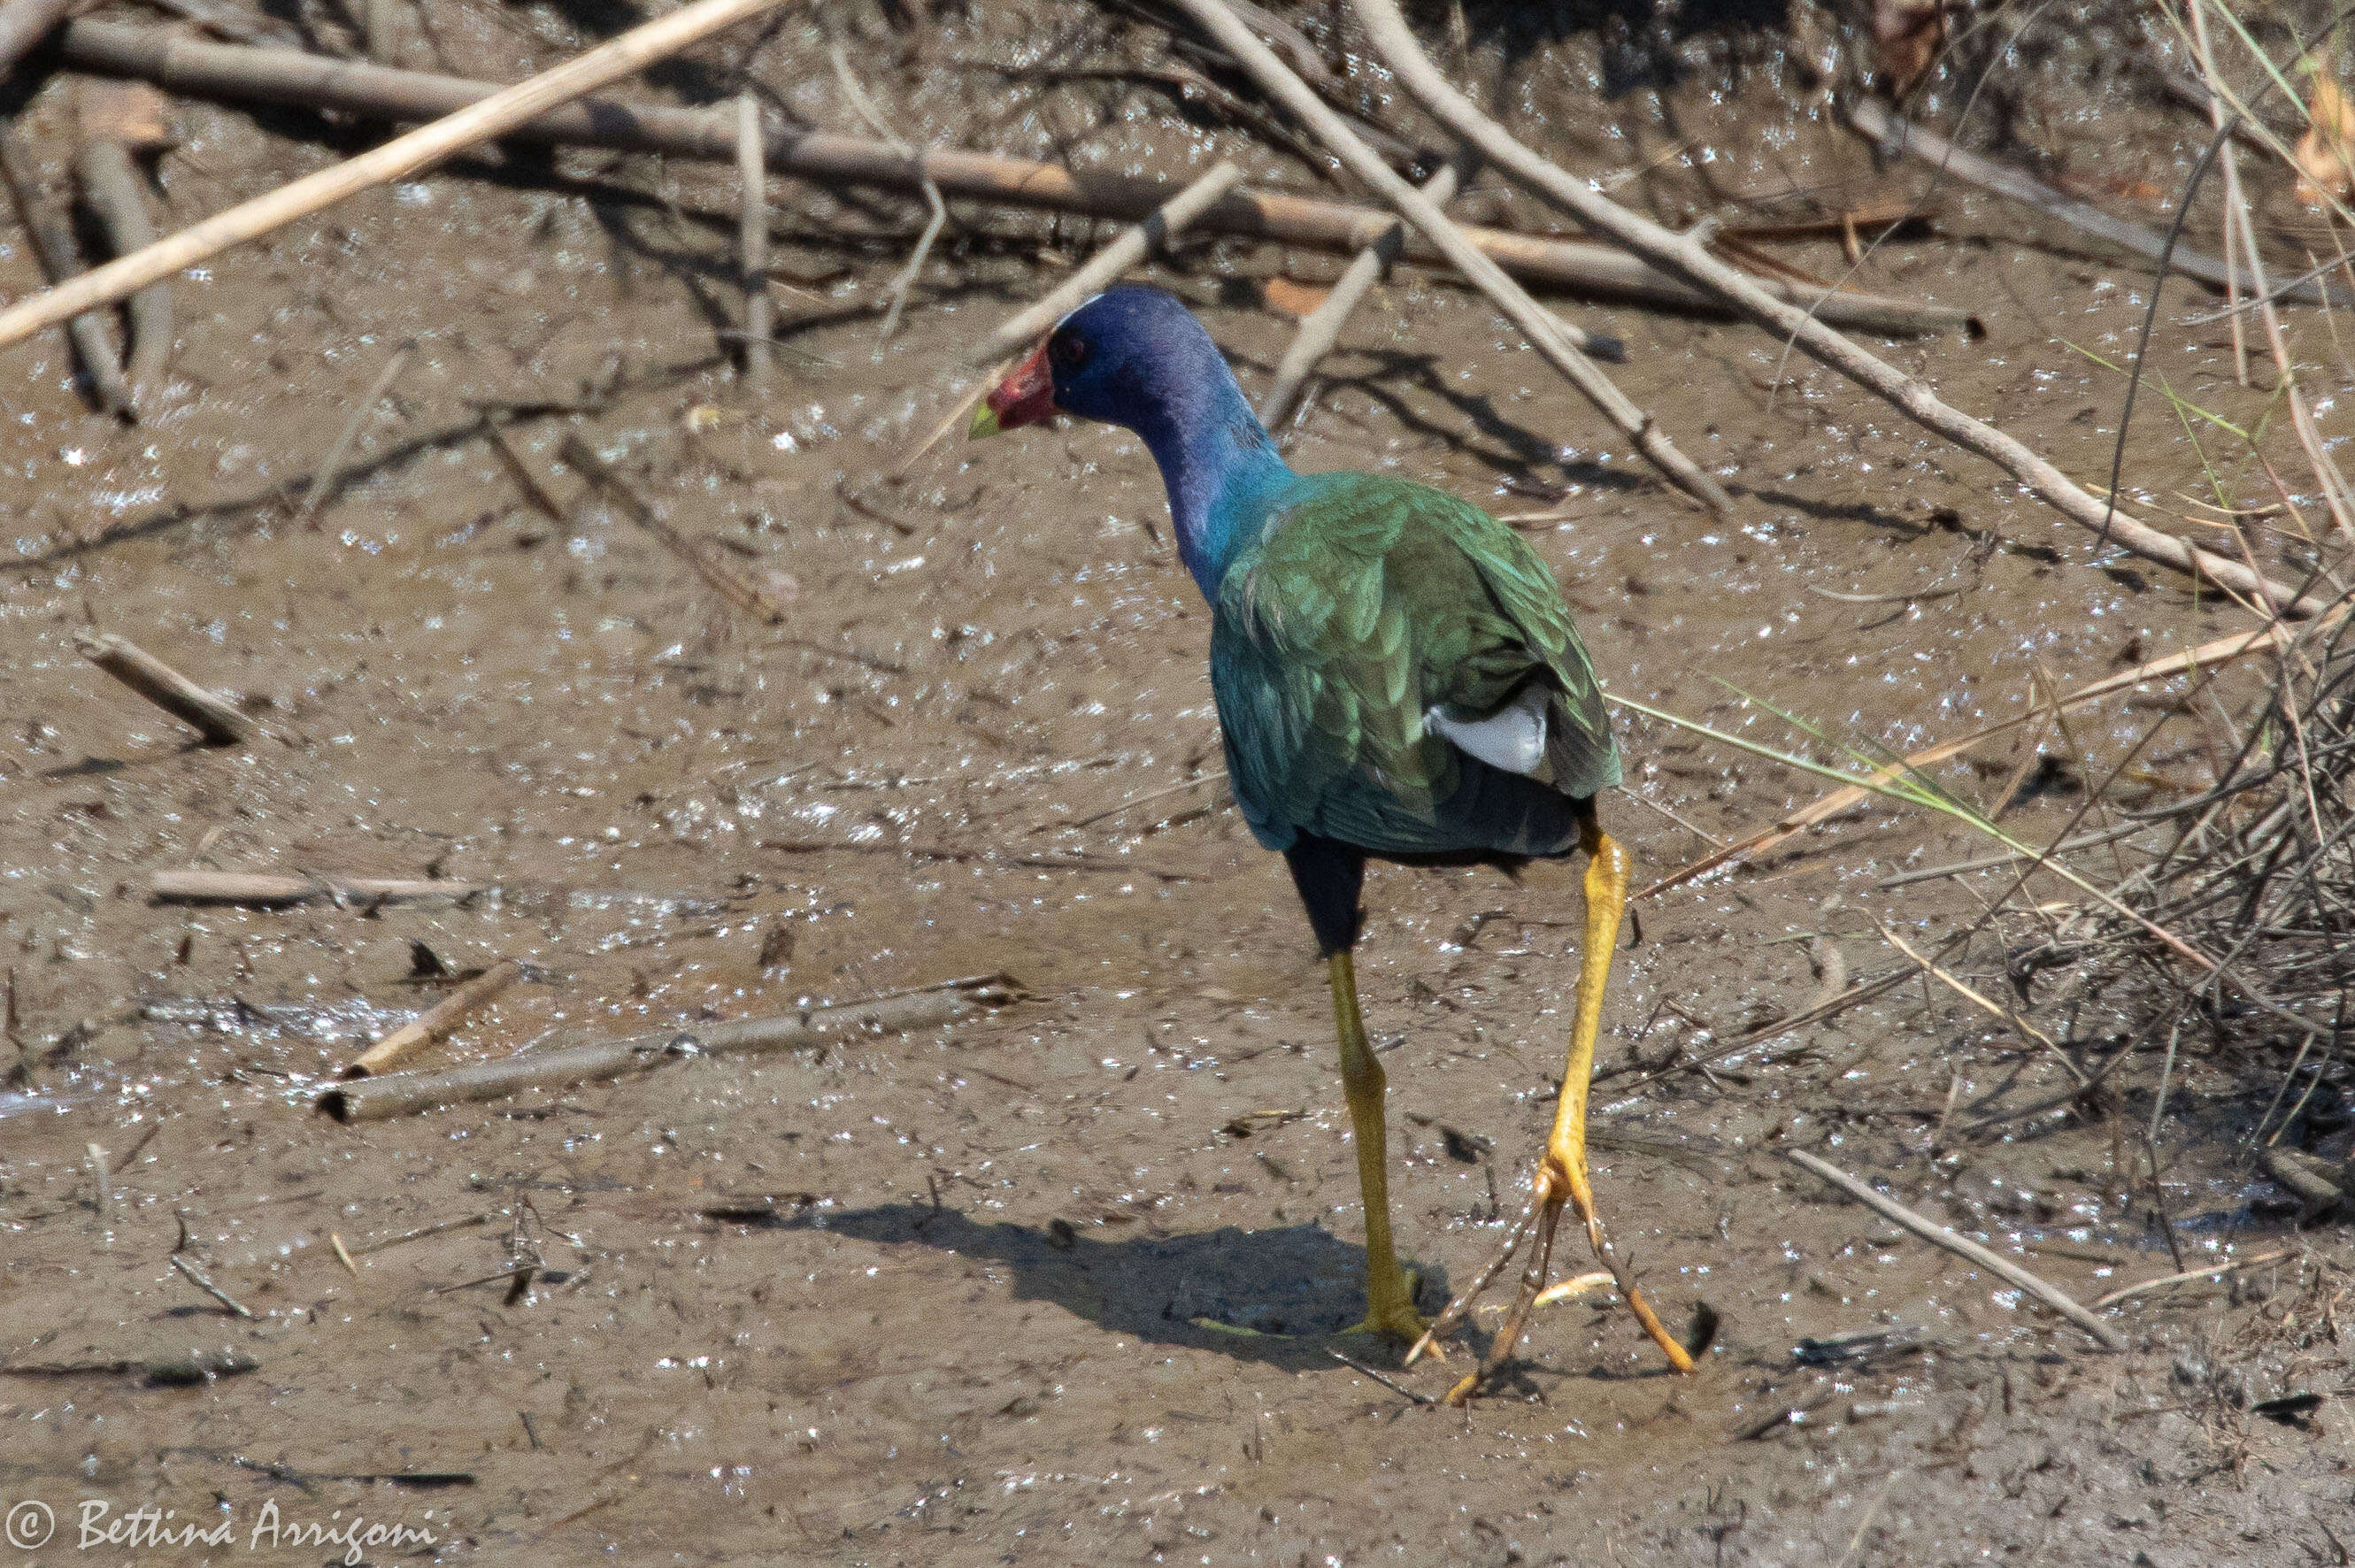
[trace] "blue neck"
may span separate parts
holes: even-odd
[[[1215,603],[1222,577],[1235,555],[1256,539],[1275,491],[1295,476],[1276,451],[1226,367],[1213,356],[1217,374],[1186,379],[1182,390],[1163,397],[1135,427],[1156,461],[1167,489],[1180,556],[1206,599]]]

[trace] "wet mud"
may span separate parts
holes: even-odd
[[[181,282],[176,377],[151,422],[127,430],[87,411],[56,336],[1,354],[0,933],[19,1072],[0,1100],[0,1499],[234,1520],[234,1545],[118,1550],[120,1560],[243,1562],[256,1519],[395,1520],[435,1534],[372,1561],[959,1563],[2298,1563],[2348,1538],[2343,1413],[2269,1419],[2253,1405],[2346,1383],[2328,1273],[2285,1263],[2129,1307],[2121,1355],[1830,1191],[1777,1153],[1808,1148],[2091,1300],[2190,1262],[2335,1242],[2261,1207],[2234,1144],[2271,1091],[2229,1061],[2184,1061],[2153,1193],[2137,1085],[2108,1115],[2018,1115],[2069,1088],[2062,1065],[1952,992],[1916,983],[1701,1070],[1667,1070],[1902,961],[1873,923],[1925,940],[1977,917],[2009,878],[1880,884],[1988,848],[1924,813],[1879,802],[1738,869],[1643,901],[1608,1003],[1594,1115],[1602,1211],[1672,1324],[1706,1301],[1724,1325],[1696,1376],[1675,1378],[1609,1299],[1549,1309],[1510,1376],[1466,1410],[1433,1403],[1497,1322],[1483,1316],[1441,1367],[1359,1337],[1361,1215],[1323,978],[1285,875],[1225,804],[1200,600],[1173,555],[1157,476],[1125,434],[1069,426],[912,453],[975,381],[962,351],[1092,241],[1086,224],[965,208],[886,343],[878,309],[919,218],[903,203],[780,185],[782,368],[758,393],[730,368],[732,184],[724,172],[611,155],[486,155],[325,213]],[[1561,575],[1611,689],[1779,746],[1908,750],[2248,622],[2157,569],[2109,556],[2001,477],[1743,326],[1559,301],[1630,347],[1620,383],[1742,499],[1715,523],[1668,494],[1471,294],[1404,269],[1361,310],[1290,441],[1295,464],[1403,473],[1515,515]],[[1518,1210],[1551,1106],[1577,965],[1572,875],[1381,869],[1370,880],[1359,980],[1390,1085],[1394,1204],[1428,1311],[1485,1261]],[[1773,47],[1703,37],[1668,75],[1577,28],[1538,55],[1486,24],[1475,42],[1529,133],[1662,217],[1787,221],[1923,196],[1922,171],[1877,168]],[[1945,186],[1934,230],[1881,244],[1860,285],[1973,309],[1987,330],[1884,347],[2081,478],[2107,475],[2121,381],[2066,345],[2124,357],[2149,276]],[[1003,972],[1024,998],[949,1027],[763,1058],[694,1057],[638,1076],[347,1127],[312,1103],[362,1046],[501,957],[537,971],[422,1061],[445,1065]],[[1129,86],[1035,101],[957,61],[1047,49],[983,5],[972,18],[842,24],[903,134],[1162,170],[1235,155],[1265,180],[1317,189],[1316,171]],[[1815,797],[1821,781],[1623,713],[1631,795],[1604,804],[1646,881]],[[2179,180],[2203,132],[2085,62],[2098,39],[2042,58],[2019,89],[2075,167]],[[366,144],[352,125],[190,103],[161,182],[175,226]],[[2086,710],[2065,735],[2019,734],[1934,776],[1978,801],[2026,770],[2006,827],[2041,843],[2149,723],[2157,696]],[[1223,241],[1187,245],[1150,274],[1195,304],[1255,392],[1293,330],[1279,305],[1340,263]],[[72,637],[93,622],[242,697],[267,738],[211,750],[82,662]],[[496,883],[472,900],[185,907],[147,897],[154,871],[186,868]],[[744,616],[560,460],[576,434],[665,516],[791,603],[782,626]],[[509,80],[581,39],[559,12],[432,5],[443,43]],[[759,56],[783,104],[849,129],[818,25],[791,18]],[[2145,411],[2127,453],[2136,485],[2164,497],[2201,473],[2181,425]],[[2170,334],[2169,376],[2245,414],[2221,328]],[[311,521],[301,493],[379,370],[416,348]],[[2150,791],[2211,783],[2191,733],[2143,763]],[[25,107],[29,144],[69,112],[58,82]],[[1834,236],[1776,253],[1827,275],[1847,268]],[[1498,192],[1462,210],[1544,228],[1544,212]],[[1956,963],[1973,985],[2006,986],[1993,941]],[[682,65],[661,85],[693,101],[725,85]],[[558,503],[537,510],[490,429]],[[12,239],[0,289],[36,282]],[[203,1381],[145,1375],[204,1354]]]

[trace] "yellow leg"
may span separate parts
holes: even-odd
[[[1578,1218],[1585,1224],[1594,1251],[1612,1274],[1628,1307],[1676,1371],[1690,1371],[1695,1362],[1686,1348],[1670,1335],[1637,1290],[1612,1247],[1593,1203],[1585,1149],[1585,1127],[1593,1055],[1604,994],[1626,899],[1630,866],[1624,849],[1598,827],[1589,825],[1585,845],[1591,858],[1584,880],[1586,912],[1580,986],[1572,1037],[1556,1116],[1538,1179],[1539,1197],[1557,1206],[1565,1192]]]
[[[1463,1380],[1448,1396],[1459,1403],[1513,1352],[1532,1307],[1571,1293],[1545,1288],[1554,1232],[1565,1202],[1573,1209],[1623,1298],[1677,1371],[1690,1371],[1694,1358],[1661,1324],[1612,1247],[1593,1203],[1585,1150],[1585,1123],[1594,1048],[1629,878],[1625,851],[1590,821],[1582,845],[1592,858],[1584,878],[1585,914],[1581,971],[1572,1038],[1554,1122],[1534,1181],[1531,1204],[1513,1232],[1504,1252],[1444,1314],[1431,1335],[1415,1346],[1409,1360],[1461,1323],[1476,1297],[1534,1227],[1535,1240],[1518,1298],[1478,1371]]]
[[[1328,971],[1339,1050],[1341,1073],[1353,1128],[1365,1220],[1368,1317],[1351,1330],[1386,1333],[1412,1343],[1424,1336],[1427,1327],[1412,1307],[1412,1285],[1396,1260],[1387,1194],[1385,1108],[1386,1077],[1367,1042],[1359,1010],[1350,955],[1344,951],[1330,955]]]

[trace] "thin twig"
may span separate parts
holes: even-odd
[[[128,95],[158,96],[143,85],[103,84],[109,94],[85,93],[83,107],[87,139],[76,157],[75,169],[85,204],[97,218],[113,256],[134,253],[156,239],[130,145],[113,136],[90,135],[91,122],[121,106],[115,101]],[[133,294],[126,305],[131,338],[125,371],[134,399],[151,399],[161,390],[173,345],[173,290],[168,281],[153,283]],[[138,101],[131,100],[128,115],[112,115],[105,129],[121,135],[133,128],[118,122],[138,114]]]
[[[1333,348],[1347,320],[1360,301],[1396,261],[1405,248],[1406,230],[1403,222],[1392,225],[1372,244],[1359,252],[1322,301],[1306,317],[1303,318],[1257,411],[1262,424],[1273,432],[1288,417],[1304,385],[1324,356]],[[1476,155],[1466,153],[1442,167],[1422,187],[1422,192],[1434,206],[1444,208],[1476,166]]]
[[[893,335],[911,289],[919,278],[932,244],[947,219],[947,208],[938,186],[923,169],[922,162],[913,147],[900,137],[865,91],[850,67],[844,47],[838,42],[830,48],[831,63],[847,101],[877,134],[917,171],[929,212],[928,221],[910,256],[887,289],[887,303],[878,345]]]
[[[43,274],[54,287],[83,277],[69,230],[48,211],[31,165],[27,162],[12,128],[0,125],[0,182],[5,184]],[[127,420],[136,420],[135,399],[124,377],[101,315],[86,307],[52,319],[66,321],[68,338],[89,380],[93,397],[103,411]],[[0,15],[0,31],[5,31],[5,16]]]
[[[396,1062],[425,1046],[442,1040],[473,1013],[488,1005],[526,975],[526,966],[516,959],[502,959],[421,1016],[384,1037],[356,1059],[345,1072],[345,1078],[363,1077],[389,1071]]]
[[[415,175],[676,54],[714,33],[780,5],[783,0],[695,0],[690,4],[632,29],[567,62],[364,153],[218,213],[135,253],[0,309],[0,347],[105,304],[359,193]]]
[[[2204,1268],[2191,1269],[2129,1285],[2095,1299],[2091,1305],[2093,1309],[2100,1310],[2147,1292],[2182,1284],[2203,1280],[2218,1280],[2228,1274],[2279,1261],[2296,1254],[2298,1248],[2285,1248],[2246,1258],[2226,1260]]]
[[[576,432],[567,432],[559,449],[560,455],[633,522],[647,531],[735,607],[771,624],[781,624],[790,617],[787,607],[781,596],[749,580],[715,556],[707,543],[690,539],[660,517],[648,503]]]
[[[2296,616],[2324,608],[2253,570],[2121,517],[2018,439],[1946,405],[1928,384],[1898,369],[1831,329],[1817,314],[1785,304],[1710,253],[1694,235],[1679,235],[1625,208],[1523,145],[1445,81],[1423,54],[1394,0],[1357,0],[1355,9],[1403,88],[1447,127],[1475,145],[1491,164],[1596,230],[1722,300],[1771,333],[1887,400],[1923,426],[1996,464],[2077,524],[2146,558],[2208,577]]]
[[[1436,1402],[1431,1397],[1403,1385],[1378,1371],[1337,1350],[1328,1349],[1328,1353],[1334,1360],[1418,1405],[1432,1405]]]
[[[297,509],[297,521],[309,522],[322,501],[338,485],[346,458],[379,402],[387,396],[415,354],[417,346],[413,339],[402,340],[357,402],[318,467]]]
[[[170,1264],[193,1285],[218,1301],[234,1316],[250,1319],[258,1316],[218,1286],[182,1253],[176,1252],[169,1255]]]
[[[1889,944],[1948,988],[2051,1053],[2080,1086],[2091,1084],[2089,1075],[2067,1056],[2051,1038],[2011,1009],[1987,997],[1913,948],[1878,917],[1874,917],[1874,925]]]
[[[227,746],[248,742],[257,731],[252,720],[227,699],[206,688],[139,646],[114,634],[81,632],[76,635],[77,646],[83,657],[155,705],[198,731],[209,745]]]
[[[773,304],[769,295],[768,244],[770,229],[763,132],[757,96],[749,91],[740,94],[736,103],[739,119],[738,158],[741,207],[740,239],[741,285],[745,294],[743,369],[748,384],[763,386],[773,373]]]
[[[1395,172],[1276,57],[1222,0],[1171,0],[1233,56],[1253,80],[1322,141],[1347,168],[1380,195],[1517,326],[1534,349],[1596,407],[1666,478],[1716,514],[1731,514],[1734,505],[1721,485],[1674,444],[1653,419],[1618,389],[1587,355],[1567,324],[1532,300],[1524,289],[1469,241],[1436,205]]]
[[[2128,1342],[2121,1333],[2062,1291],[2023,1267],[1894,1201],[1826,1161],[1806,1151],[1785,1148],[1785,1157],[1909,1232],[1996,1275],[2039,1299],[2071,1320],[2108,1349],[2124,1349]]]
[[[1848,108],[1850,123],[1862,134],[1879,144],[1913,155],[1949,174],[2144,257],[2156,261],[2168,252],[2163,237],[2145,226],[2130,223],[2060,194],[2025,173],[1966,152],[1923,126],[1896,120],[1877,101],[1860,98]],[[2222,288],[2232,278],[2232,270],[2221,260],[2177,245],[2167,261],[2171,269]],[[2309,287],[2298,295],[2300,303],[2318,304],[2321,291]]]
[[[1183,189],[1153,215],[1114,239],[1039,300],[1004,321],[967,352],[967,359],[979,364],[993,361],[1027,347],[1080,304],[1105,288],[1150,253],[1160,249],[1241,183],[1241,171],[1232,164],[1221,163]]]

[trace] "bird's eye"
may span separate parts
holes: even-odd
[[[1050,353],[1057,362],[1064,367],[1075,368],[1086,362],[1091,347],[1085,340],[1074,336],[1065,336],[1056,338]]]

